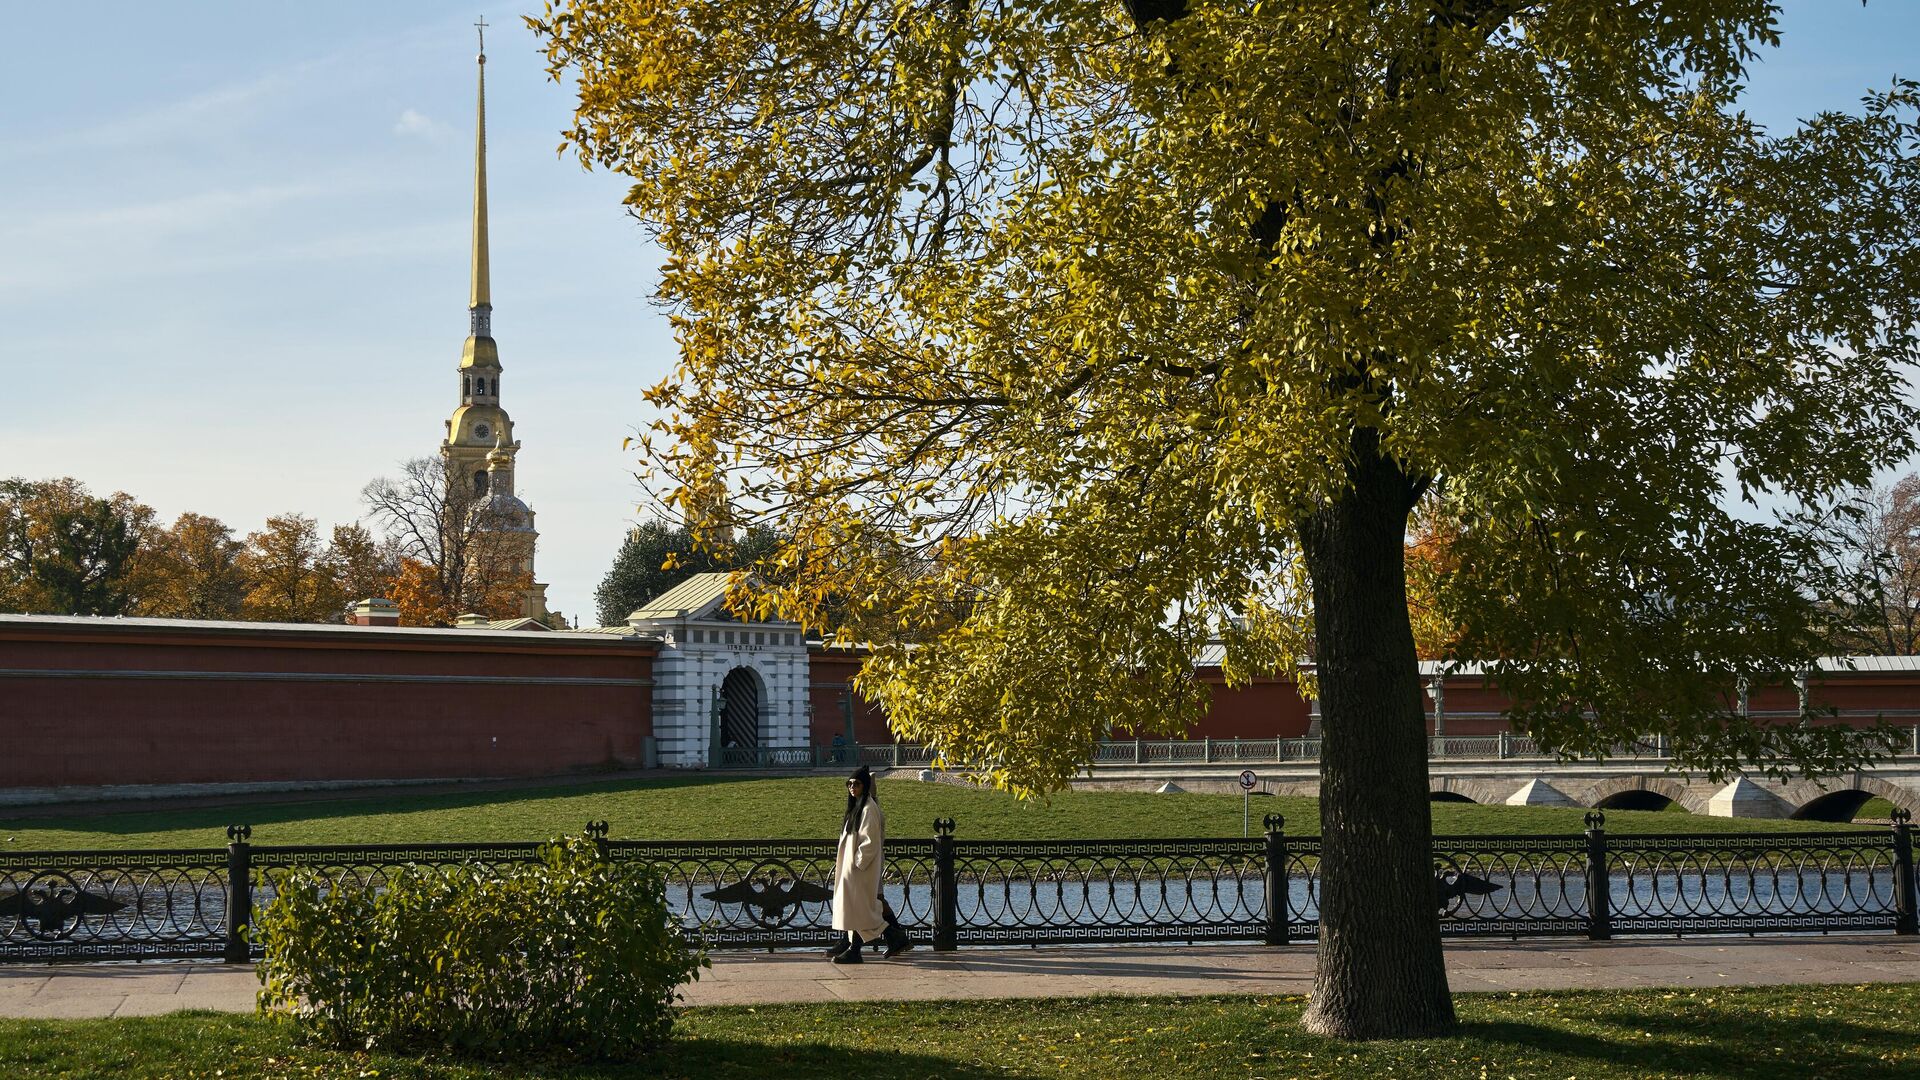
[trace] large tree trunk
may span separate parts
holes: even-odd
[[[1317,973],[1306,1025],[1314,1033],[1349,1039],[1428,1036],[1450,1030],[1455,1020],[1444,967],[1434,886],[1426,744],[1420,681],[1405,592],[1404,537],[1415,489],[1400,469],[1380,456],[1370,432],[1355,440],[1348,495],[1303,522],[1299,535],[1312,582],[1322,725],[1321,788],[1320,934]]]

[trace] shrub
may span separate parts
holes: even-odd
[[[570,838],[541,847],[541,862],[498,867],[470,864],[448,868],[410,866],[389,881],[376,884],[306,868],[274,872],[275,898],[254,920],[254,935],[266,952],[259,967],[261,1012],[289,1015],[310,1035],[337,1045],[399,1050],[438,1046],[479,1053],[563,1051],[594,1058],[629,1059],[643,1055],[670,1035],[677,989],[709,964],[698,941],[685,933],[666,904],[664,879],[649,863],[603,861],[591,839]]]

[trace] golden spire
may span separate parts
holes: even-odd
[[[486,61],[484,50],[484,30],[487,25],[483,17],[475,24],[480,36],[480,51],[477,58],[478,70],[478,86],[474,205],[473,210],[470,303],[471,333],[475,336],[490,336],[490,286],[487,209],[484,65]]]

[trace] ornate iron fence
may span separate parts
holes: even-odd
[[[1581,835],[1441,837],[1434,841],[1435,899],[1443,934],[1455,937],[1848,931],[1918,932],[1910,816],[1899,810],[1889,831],[1610,838],[1597,811]],[[915,940],[942,950],[968,945],[1185,941],[1308,942],[1318,936],[1321,839],[1286,836],[1278,815],[1268,815],[1264,837],[1216,839],[1006,841],[959,839],[950,818],[936,822],[932,839],[889,841],[882,893]],[[0,961],[218,957],[244,962],[252,910],[273,900],[277,873],[293,867],[317,868],[330,880],[378,889],[403,874],[491,873],[539,858],[539,843],[254,847],[248,828],[236,826],[226,849],[0,853]],[[663,872],[673,910],[716,949],[823,946],[829,940],[835,844],[830,840],[692,841],[607,840],[604,821],[588,825],[605,859],[649,861]]]
[[[1835,832],[1771,838],[1713,835],[1662,838],[1656,846],[1637,839],[1612,838],[1606,850],[1612,932],[1690,933],[1709,927],[1760,932],[1806,929],[1884,929],[1889,915],[1901,907],[1897,879],[1902,868],[1911,877],[1911,851],[1903,855],[1883,835]]]
[[[145,850],[0,853],[0,960],[67,960],[217,958],[226,952],[230,867],[229,851],[214,848]]]
[[[953,892],[952,944],[1035,944],[1160,941],[1259,940],[1265,936],[1264,857],[1259,839],[1179,839],[1159,841],[1124,840],[1000,841],[952,842],[951,870],[940,882]]]
[[[605,841],[604,850],[614,860],[641,860],[653,863],[667,879],[669,902],[688,928],[700,932],[714,948],[823,946],[829,942],[836,843],[831,840],[696,841]],[[888,840],[882,894],[917,943],[932,942],[934,842],[930,840]]]

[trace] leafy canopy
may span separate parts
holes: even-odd
[[[1350,447],[1374,440],[1454,524],[1458,563],[1433,600],[1455,656],[1490,661],[1538,739],[1589,753],[1651,730],[1670,731],[1680,764],[1717,770],[1751,758],[1829,769],[1849,753],[1831,732],[1729,724],[1731,678],[1782,679],[1820,652],[1819,615],[1834,583],[1828,496],[1911,452],[1916,412],[1903,396],[1920,310],[1920,176],[1911,82],[1866,97],[1858,115],[1821,114],[1790,133],[1764,131],[1737,108],[1742,72],[1775,37],[1774,5],[1758,0],[1216,0],[828,1],[748,7],[711,0],[582,0],[536,16],[555,76],[578,77],[579,108],[568,141],[583,158],[633,178],[627,203],[668,254],[660,292],[675,312],[683,365],[650,395],[664,414],[645,450],[669,496],[699,519],[760,518],[790,537],[786,575],[759,603],[818,624],[825,595],[863,597],[833,628],[878,646],[862,680],[900,730],[1025,792],[1057,786],[1106,726],[1176,727],[1202,705],[1186,674],[1201,638],[1227,625],[1234,677],[1304,657],[1311,630],[1297,535],[1305,515],[1344,496]],[[1806,516],[1756,521],[1773,504],[1808,508]],[[930,557],[902,561],[877,536]]]
[[[686,527],[649,519],[629,531],[595,594],[598,619],[602,626],[623,625],[631,612],[697,573],[747,568],[775,553],[780,539],[768,529],[749,530],[735,542],[704,547],[695,543]]]

